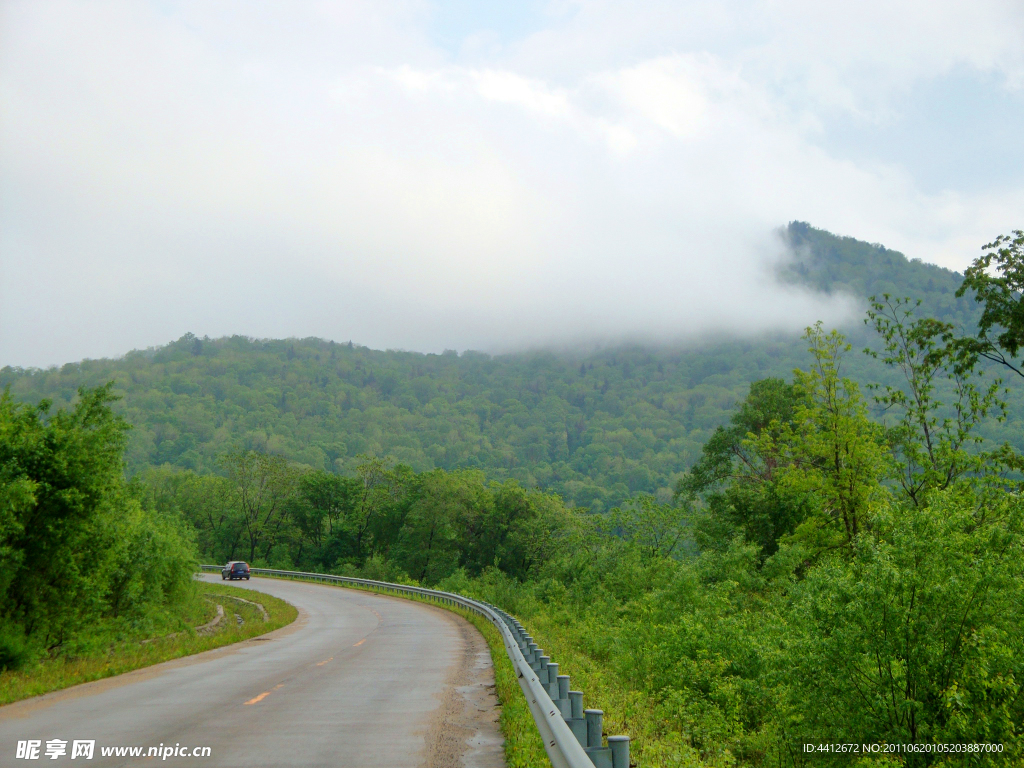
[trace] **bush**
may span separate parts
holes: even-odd
[[[858,538],[852,559],[832,558],[809,571],[795,589],[790,617],[791,641],[783,660],[792,673],[791,705],[800,722],[793,735],[807,741],[970,742],[1002,743],[1011,754],[1021,745],[1020,724],[1024,716],[1020,685],[1024,678],[1024,560],[1020,498],[1006,496],[982,518],[971,499],[944,492],[933,497],[928,507],[898,506],[882,510],[874,520],[875,533]],[[1003,757],[978,754],[976,765]],[[923,757],[907,756],[908,765],[929,762]]]
[[[124,482],[123,456],[128,425],[110,409],[114,399],[109,386],[90,391],[81,390],[75,407],[50,414],[50,404],[44,401],[35,407],[15,403],[6,392],[0,395],[0,614],[2,657],[0,665],[12,669],[25,664],[36,651],[58,654],[83,642],[84,635],[104,634],[103,622],[120,627],[119,631],[136,631],[148,624],[152,616],[182,604],[192,593],[192,575],[196,563],[194,538],[180,519],[143,507],[138,488]]]

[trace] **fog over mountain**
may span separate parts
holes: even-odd
[[[710,332],[746,333],[850,318],[855,303],[774,282],[772,266],[789,257],[776,231],[794,218],[960,269],[996,234],[1019,225],[1024,202],[1017,131],[1024,112],[1024,9],[1011,1],[829,4],[803,2],[529,3],[514,11],[481,10],[470,3],[374,2],[258,4],[235,2],[0,3],[0,365],[46,365],[164,343],[183,334],[352,339],[375,348],[497,350],[574,341],[689,338]]]

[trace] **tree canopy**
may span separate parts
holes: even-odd
[[[191,532],[177,517],[158,514],[143,505],[141,492],[123,479],[123,454],[129,425],[111,409],[114,398],[109,387],[80,391],[73,407],[54,411],[47,400],[33,406],[16,402],[7,391],[0,394],[0,668],[18,666],[39,649],[51,652],[74,640],[84,628],[102,618],[144,623],[149,608],[181,600],[188,593],[195,556]]]

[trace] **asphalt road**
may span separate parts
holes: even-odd
[[[329,586],[257,578],[235,584],[281,597],[299,608],[299,618],[290,626],[264,636],[216,650],[0,707],[0,766],[51,765],[121,766],[167,764],[249,768],[294,766],[415,767],[504,765],[490,658],[485,642],[473,626],[445,610],[406,600]],[[210,747],[210,757],[102,757],[102,746],[155,746]],[[41,740],[40,762],[16,758],[18,741]],[[96,740],[93,760],[71,759],[73,740]],[[45,743],[55,738],[67,742],[67,755],[48,760]]]

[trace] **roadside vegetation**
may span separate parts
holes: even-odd
[[[194,628],[211,620],[211,589],[193,580],[197,562],[195,530],[181,515],[154,507],[140,482],[124,480],[123,455],[128,424],[111,409],[113,398],[108,387],[83,391],[73,407],[53,412],[47,402],[34,406],[16,403],[7,392],[0,396],[0,704],[222,645],[281,626],[294,618],[294,609],[269,597],[270,622],[248,620],[234,627],[225,625],[206,636],[196,636]],[[248,613],[242,606],[228,613],[233,622],[235,612]],[[226,594],[228,588],[218,586],[217,594]]]
[[[0,706],[83,683],[101,679],[228,645],[273,631],[289,624],[297,618],[297,610],[287,602],[266,594],[224,585],[197,582],[192,602],[161,627],[133,635],[110,633],[90,636],[89,643],[80,644],[76,653],[63,653],[39,659],[18,669],[0,672]],[[196,628],[209,623],[217,617],[216,604],[223,606],[224,616],[216,626],[196,632]],[[267,612],[269,619],[265,619],[258,608],[248,603],[258,602]]]

